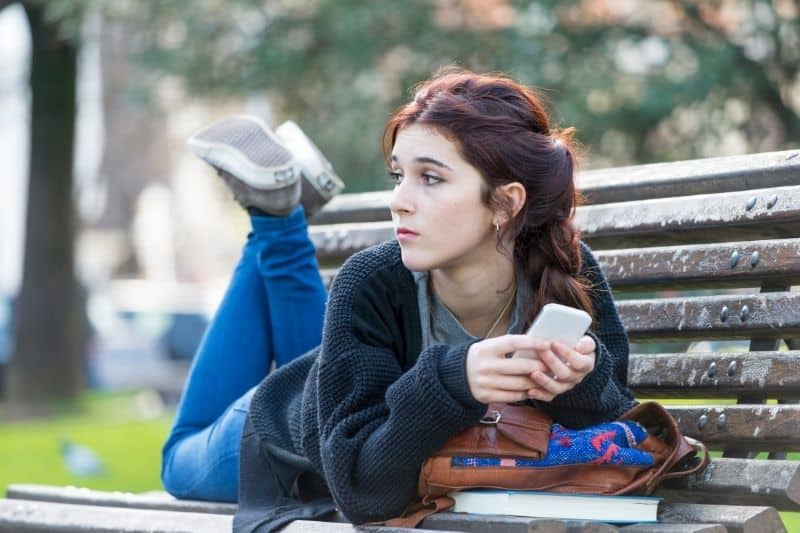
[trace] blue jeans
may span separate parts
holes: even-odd
[[[326,296],[302,207],[298,208],[287,217],[251,216],[252,228],[225,295],[195,355],[171,432],[162,450],[162,482],[168,493],[180,498],[233,502],[237,500],[239,455],[239,446],[245,419],[253,393],[272,365],[282,366],[320,343]]]

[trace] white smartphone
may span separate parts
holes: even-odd
[[[550,341],[558,341],[572,348],[576,346],[581,337],[585,334],[591,323],[591,318],[589,314],[582,310],[554,303],[550,303],[544,306],[526,333],[528,335]],[[535,357],[535,352],[524,351],[514,354],[525,357]]]

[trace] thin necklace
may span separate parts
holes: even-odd
[[[511,295],[503,307],[498,316],[494,322],[491,327],[484,336],[484,338],[489,338],[490,335],[498,325],[508,309],[510,307],[511,303],[516,295],[517,288],[515,285],[515,288]]]

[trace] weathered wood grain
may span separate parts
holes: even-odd
[[[720,194],[711,194],[586,206],[576,212],[575,225],[583,231],[583,237],[593,248],[598,249],[688,243],[718,242],[792,237],[800,235],[800,185]],[[748,209],[749,203],[754,197],[756,203]]]
[[[774,507],[779,510],[796,512],[800,510],[800,464],[796,461],[786,461],[759,459],[713,458],[704,472],[690,477],[665,481],[656,491],[656,495],[662,496],[669,502],[679,502],[736,505],[749,505]]]
[[[156,491],[148,493],[138,494],[114,491],[114,492],[94,490],[86,488],[67,487],[33,484],[11,484],[6,489],[6,498],[10,499],[86,505],[108,507],[145,509],[233,515],[236,510],[236,504],[195,500],[178,499],[163,491]]]
[[[669,523],[715,523],[722,524],[730,533],[761,533],[768,532],[781,533],[786,531],[777,511],[770,507],[694,504],[667,504],[659,506],[659,520]]]
[[[645,523],[641,524],[635,524],[622,527],[618,530],[622,533],[724,533],[728,530],[721,524],[677,524],[655,523]]]
[[[488,533],[500,531],[512,533],[566,533],[570,531],[566,522],[552,519],[537,519],[533,518],[499,515],[483,515],[445,512],[428,516],[419,526],[436,531],[452,531],[459,530],[471,533]],[[612,526],[607,527],[611,529],[603,529],[611,533],[618,530]],[[580,528],[574,531],[582,531]]]
[[[631,354],[629,361],[628,382],[638,397],[685,398],[734,398],[743,393],[757,393],[760,397],[779,398],[800,398],[800,351],[774,352],[723,353],[693,353]]]
[[[765,293],[750,295],[727,295],[634,300],[618,300],[616,306],[631,341],[662,340],[725,339],[748,339],[756,336],[767,338],[800,337],[800,293]]]
[[[789,285],[800,283],[800,239],[787,239],[731,242],[711,244],[685,245],[597,251],[595,255],[605,275],[615,292],[628,290],[647,291],[658,289],[683,289],[737,287],[757,287],[767,283],[782,282]]]
[[[737,404],[721,406],[669,406],[668,410],[677,419],[679,427],[684,434],[702,440],[709,448],[720,449],[741,449],[757,451],[788,451],[797,450],[800,442],[800,406],[768,404],[744,405]]]
[[[576,185],[583,194],[588,204],[597,204],[658,198],[706,194],[794,185],[800,184],[800,150],[787,151],[651,164],[582,171],[576,177]],[[364,222],[390,220],[390,213],[388,208],[391,191],[344,194],[337,196],[310,221],[315,224],[332,224],[346,222]]]
[[[716,193],[756,189],[800,184],[800,163],[798,159],[799,150],[787,151],[650,164],[592,170],[580,173],[576,178],[576,184],[591,204]]]
[[[227,531],[231,530],[233,517],[229,515],[220,515],[204,513],[176,512],[157,510],[129,509],[28,501],[22,500],[0,500],[0,533],[35,532],[51,531],[55,532],[78,531],[97,533],[132,532],[197,533]]]

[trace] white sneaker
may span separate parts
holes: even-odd
[[[283,123],[275,131],[276,136],[283,142],[285,147],[292,153],[298,162],[303,181],[301,197],[301,203],[304,207],[307,216],[311,217],[316,213],[332,198],[343,190],[345,186],[343,182],[336,173],[331,164],[312,141],[300,128],[296,123],[290,120]]]

